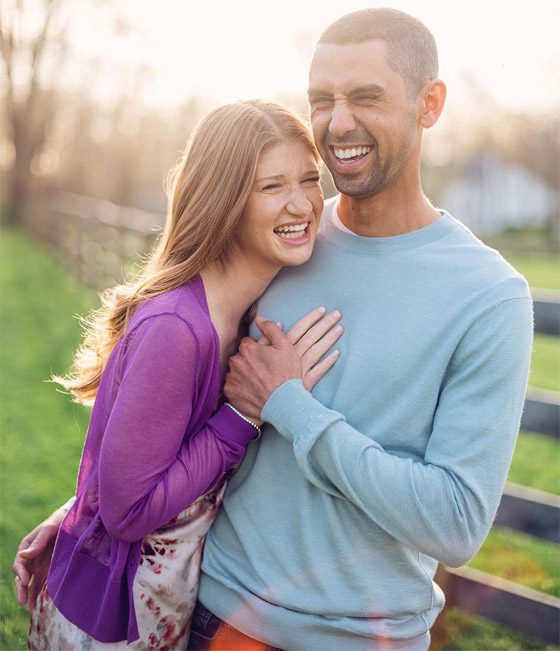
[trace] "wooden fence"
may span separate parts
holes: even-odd
[[[32,213],[27,223],[28,229],[49,243],[63,262],[89,286],[99,290],[118,283],[137,257],[149,251],[164,223],[164,216],[75,195],[65,194],[54,197]],[[468,567],[452,569],[441,566],[436,579],[446,593],[447,607],[456,606],[470,613],[480,615],[517,631],[554,644],[560,642],[560,599]],[[495,522],[497,526],[505,527],[560,544],[560,497],[519,485],[507,483]],[[528,392],[521,428],[556,438],[560,437],[560,393],[532,389]],[[560,336],[560,304],[557,293],[533,289],[536,332]]]
[[[109,202],[63,192],[38,204],[30,211],[24,224],[27,229],[50,245],[63,263],[88,286],[100,290],[118,284],[134,266],[140,256],[146,255],[150,250],[165,222],[165,216],[129,207],[118,206]]]
[[[446,608],[457,607],[472,614],[479,615],[524,634],[554,644],[560,644],[560,599],[469,567],[451,568],[440,566],[436,579],[446,593]],[[507,482],[494,524],[560,544],[560,497],[531,488]],[[557,392],[534,389],[528,389],[521,425],[523,429],[556,438],[560,437],[560,396]],[[532,289],[535,309],[535,332],[560,336],[560,302],[552,300],[553,293]]]

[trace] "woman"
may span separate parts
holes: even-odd
[[[76,500],[61,525],[47,582],[32,614],[29,643],[31,649],[125,647],[127,640],[135,648],[185,648],[196,591],[202,543],[223,496],[226,475],[242,460],[246,445],[260,434],[259,423],[253,422],[219,397],[230,354],[234,353],[253,305],[283,265],[300,265],[310,257],[323,203],[319,180],[319,157],[306,126],[282,106],[260,101],[248,101],[217,108],[200,122],[173,177],[168,220],[164,233],[140,280],[105,293],[103,309],[95,314],[70,376],[56,379],[81,402],[95,402],[78,475]],[[313,325],[326,336],[315,346],[299,345],[310,365],[318,361],[339,335],[328,331],[335,321],[318,308],[300,321],[291,332],[292,339]],[[320,363],[321,375],[336,361],[333,353]]]

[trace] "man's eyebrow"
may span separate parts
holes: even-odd
[[[346,97],[354,97],[354,96],[366,93],[372,93],[377,95],[384,94],[387,90],[382,86],[375,83],[365,85],[353,88],[347,93]],[[308,91],[308,98],[321,97],[334,97],[332,92],[316,88],[317,89],[311,88]]]
[[[331,97],[332,95],[333,94],[328,91],[320,89],[317,89],[309,88],[307,94],[309,98],[318,96],[325,97]]]
[[[386,89],[378,84],[373,83],[367,85],[352,89],[348,94],[349,97],[353,96],[366,93],[382,94],[386,92]]]

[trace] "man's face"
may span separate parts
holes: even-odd
[[[419,131],[416,116],[416,104],[407,97],[403,78],[391,69],[386,60],[387,44],[380,40],[372,40],[357,44],[345,45],[319,44],[311,65],[308,92],[312,125],[315,141],[320,153],[331,173],[339,191],[354,198],[365,198],[376,194],[388,188],[401,176],[419,138]]]

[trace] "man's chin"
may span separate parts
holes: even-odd
[[[342,178],[338,175],[333,175],[333,179],[335,186],[340,193],[355,199],[362,199],[370,197],[379,192],[378,188],[372,188],[372,184],[361,181],[353,180],[343,177]]]

